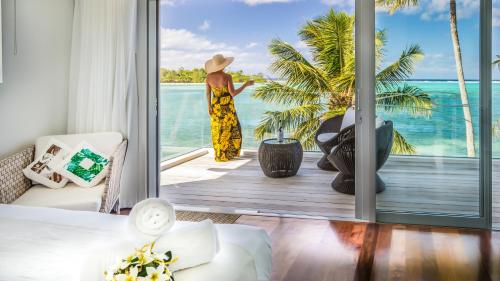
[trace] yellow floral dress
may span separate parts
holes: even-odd
[[[239,156],[242,142],[242,138],[241,127],[236,112],[233,99],[228,90],[227,87],[217,88],[212,86],[212,95],[211,104],[214,112],[211,115],[211,130],[213,146],[215,153],[215,160],[218,162],[225,162]]]

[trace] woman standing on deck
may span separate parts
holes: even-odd
[[[242,142],[242,136],[241,127],[236,112],[234,104],[233,97],[241,93],[246,87],[255,84],[252,80],[246,82],[236,90],[234,87],[232,76],[224,72],[224,68],[233,62],[234,57],[225,57],[219,53],[205,63],[205,69],[207,73],[206,84],[206,94],[208,102],[208,111],[210,115],[212,140],[215,153],[215,161],[220,162],[228,161],[239,156]]]

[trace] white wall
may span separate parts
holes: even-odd
[[[17,0],[17,36],[18,54],[14,56],[14,28],[13,7],[14,0],[1,0],[2,7],[3,75],[3,82],[0,86],[0,159],[33,143],[38,136],[65,133],[67,124],[67,107],[68,81],[74,0]]]

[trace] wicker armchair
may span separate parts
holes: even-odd
[[[336,116],[328,119],[323,122],[320,126],[315,135],[315,141],[317,145],[324,154],[322,158],[318,161],[317,165],[319,169],[333,171],[338,171],[337,168],[328,161],[327,157],[335,146],[338,145],[338,140],[337,135],[344,129],[354,124],[354,116],[355,112],[353,108],[348,108],[345,115]]]
[[[340,132],[340,128],[342,123],[343,115],[325,120],[320,126],[318,130],[315,135],[315,141],[320,150],[324,153],[322,157],[318,162],[317,167],[323,170],[336,171],[338,170],[328,161],[327,157],[333,147],[336,145],[335,140],[335,136]]]
[[[0,161],[0,203],[5,204],[10,204],[20,197],[32,187],[31,181],[24,176],[22,170],[34,160],[35,148],[36,147],[32,146],[24,150]],[[124,140],[118,147],[111,158],[110,165],[110,169],[104,183],[105,187],[102,193],[101,200],[100,212],[109,213],[113,210],[118,213],[119,209],[120,182],[122,170],[127,148],[127,140]]]
[[[355,192],[355,126],[351,125],[340,132],[335,139],[335,142],[339,144],[335,146],[327,157],[330,162],[339,170],[339,174],[337,175],[332,183],[332,188],[339,192],[353,195]],[[376,171],[378,171],[385,163],[388,158],[392,148],[393,140],[393,125],[392,121],[383,121],[376,129]],[[376,176],[376,193],[382,192],[385,188],[385,184],[377,173]]]

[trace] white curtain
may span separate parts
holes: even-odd
[[[129,141],[129,145],[122,178],[120,201],[121,207],[130,207],[137,201],[138,187],[137,168],[138,148],[138,106],[136,68],[135,56],[136,52],[137,0],[75,0],[69,92],[68,121],[68,133],[82,133],[112,131],[120,131]]]

